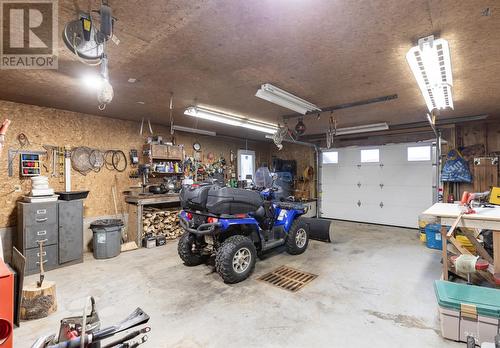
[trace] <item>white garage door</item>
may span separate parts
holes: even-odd
[[[371,147],[352,147],[328,150],[323,152],[322,157],[321,180],[322,185],[321,206],[321,216],[327,218],[409,227],[414,228],[418,227],[418,215],[433,204],[433,186],[435,178],[435,170],[433,166],[434,156],[434,148],[431,143],[414,143],[410,144],[400,144]]]

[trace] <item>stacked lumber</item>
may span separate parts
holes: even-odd
[[[162,210],[154,208],[147,208],[144,212],[142,217],[143,225],[143,231],[145,235],[148,234],[154,237],[160,236],[164,236],[170,240],[175,239],[182,235],[183,231],[179,224],[179,220],[178,216],[180,211],[178,210]]]

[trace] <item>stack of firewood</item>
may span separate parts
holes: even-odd
[[[179,215],[179,210],[161,210],[153,208],[147,208],[144,212],[142,217],[143,223],[143,228],[144,234],[149,234],[154,236],[154,237],[163,235],[168,239],[175,239],[182,235],[183,231],[179,224],[178,213]]]

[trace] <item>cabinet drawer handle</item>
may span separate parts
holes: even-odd
[[[37,235],[40,236],[48,234],[47,233],[47,231],[45,230],[41,230],[43,231],[37,231]]]
[[[46,256],[46,252],[42,252],[42,256]],[[40,257],[40,253],[37,253],[37,257]]]
[[[37,210],[36,213],[38,215],[45,215],[47,213],[46,209],[39,209],[41,210]]]
[[[36,240],[36,243],[41,244],[42,244],[48,241],[48,239],[44,239],[42,240]]]
[[[44,218],[38,219],[37,217],[36,222],[44,222],[48,220],[48,218]]]
[[[43,262],[44,264],[48,262],[48,260],[43,260]],[[41,263],[38,261],[35,263],[38,265]]]

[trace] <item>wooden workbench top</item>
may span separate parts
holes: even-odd
[[[180,202],[180,198],[178,193],[169,193],[165,194],[133,194],[125,196],[125,201],[128,203],[144,205],[155,204],[167,203],[176,202]]]
[[[436,203],[428,209],[421,214],[445,218],[457,218],[462,210],[459,204],[445,203]],[[500,222],[500,206],[495,206],[490,208],[473,208],[477,212],[474,214],[467,214],[463,216],[463,219],[492,221],[496,222]]]

